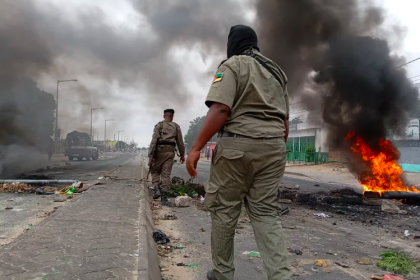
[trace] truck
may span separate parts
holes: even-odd
[[[76,131],[68,133],[66,137],[65,146],[65,156],[71,161],[73,161],[75,157],[79,160],[83,160],[84,157],[87,160],[98,160],[99,156],[98,148],[93,146],[90,135],[86,133],[80,132]]]

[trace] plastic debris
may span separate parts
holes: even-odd
[[[383,279],[386,280],[404,280],[404,279],[398,276],[392,275],[385,275]]]
[[[252,257],[259,257],[260,255],[260,253],[256,251],[246,251],[241,254],[246,255],[248,255]]]
[[[140,255],[136,253],[134,254],[129,254],[129,256],[133,257],[137,257]]]
[[[161,230],[157,230],[153,232],[153,238],[157,244],[165,244],[170,242],[170,241],[166,234],[164,234]]]
[[[26,230],[30,230],[31,229],[33,225],[32,224],[28,225],[25,229]]]
[[[329,218],[330,216],[324,213],[314,213],[313,215],[318,217],[325,218]]]
[[[190,268],[198,268],[202,266],[199,264],[192,264],[190,265],[183,265]]]
[[[409,236],[410,236],[409,230],[404,230],[404,236],[408,237]]]
[[[173,248],[178,249],[182,249],[186,247],[182,245],[178,245]]]
[[[161,216],[161,220],[176,220],[178,219],[176,215],[174,214],[165,214],[162,218]]]
[[[314,263],[314,265],[321,267],[323,267],[324,268],[329,266],[329,264],[328,260],[322,259],[317,259]]]

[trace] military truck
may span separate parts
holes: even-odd
[[[84,157],[87,161],[91,159],[96,160],[99,158],[99,153],[97,148],[92,145],[91,137],[86,133],[74,131],[67,134],[65,145],[65,156],[71,161],[73,161],[75,157],[79,160],[83,160]]]

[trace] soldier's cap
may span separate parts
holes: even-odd
[[[259,51],[258,44],[258,40],[256,32],[250,27],[245,25],[236,25],[231,27],[230,32],[228,37],[227,50],[227,57],[229,58],[232,56],[241,54],[248,49],[253,48]]]
[[[164,114],[168,113],[173,115],[175,112],[173,109],[165,109],[164,112]]]

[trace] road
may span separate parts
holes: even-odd
[[[414,254],[420,245],[414,237],[404,237],[403,230],[407,229],[415,235],[420,235],[420,211],[409,212],[409,216],[395,216],[382,213],[378,207],[354,206],[349,205],[343,206],[333,205],[327,208],[316,205],[303,205],[294,203],[286,205],[290,210],[289,214],[282,216],[284,230],[286,237],[287,245],[290,249],[289,256],[293,280],[333,280],[340,279],[347,280],[370,279],[370,275],[382,275],[386,273],[374,265],[360,265],[355,262],[364,256],[375,262],[379,261],[379,254],[388,249],[399,249]],[[210,245],[211,222],[209,215],[198,206],[193,206],[186,208],[171,208],[165,207],[154,212],[159,218],[164,214],[174,214],[179,218],[173,221],[169,220],[155,219],[156,227],[164,231],[170,236],[172,245],[184,245],[184,249],[176,250],[167,258],[162,259],[163,267],[170,269],[163,273],[163,279],[203,280],[207,270],[212,268]],[[253,234],[252,227],[245,212],[241,216],[236,232],[235,241],[235,279],[246,280],[253,280],[266,279],[261,258],[250,256],[245,252],[258,250]],[[323,191],[343,189],[349,186],[333,183],[314,182],[311,178],[287,175],[282,180],[282,186],[300,186],[299,191],[301,195]],[[201,161],[198,165],[198,177],[195,182],[202,182],[208,178],[210,164]],[[184,166],[176,163],[173,168],[173,175],[188,179],[188,175]],[[314,266],[315,259],[326,259],[330,264],[325,268]],[[312,214],[322,212],[327,214],[330,218],[318,218]],[[199,264],[197,268],[177,266],[180,262],[189,265]]]
[[[24,231],[25,229],[37,224],[54,211],[68,203],[66,202],[54,202],[60,195],[42,196],[33,194],[19,193],[0,193],[0,244],[6,244],[10,242]],[[63,165],[52,168],[50,170],[44,169],[20,175],[17,179],[24,178],[73,179],[83,181],[92,181],[121,165],[128,161],[135,154],[124,154],[111,158],[103,158],[96,161],[75,161],[68,164],[70,165]]]

